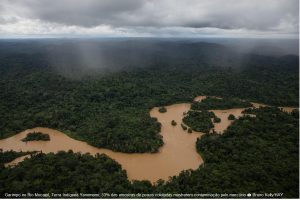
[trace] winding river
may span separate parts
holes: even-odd
[[[61,151],[62,150],[67,151],[71,149],[75,152],[88,153],[93,155],[97,153],[104,153],[121,164],[123,169],[126,169],[129,180],[143,180],[145,179],[154,182],[160,179],[167,180],[171,176],[178,175],[182,170],[193,169],[197,169],[203,161],[201,157],[196,151],[195,145],[197,138],[202,136],[203,134],[199,132],[188,133],[181,128],[180,124],[182,121],[183,113],[189,111],[191,104],[187,103],[182,103],[166,106],[168,112],[164,113],[158,112],[158,107],[154,108],[150,111],[150,115],[157,118],[162,125],[161,130],[161,134],[163,137],[164,144],[160,149],[158,153],[126,153],[114,152],[107,149],[94,147],[84,142],[76,140],[59,131],[47,128],[37,127],[38,128],[29,129],[6,139],[0,140],[0,149],[6,150],[23,151],[41,151],[45,153]],[[215,124],[215,130],[221,134],[232,122],[227,119],[230,113],[238,117],[242,115],[243,108],[238,109],[218,110],[211,110],[221,119],[221,123]],[[21,140],[30,132],[35,132],[41,132],[49,134],[51,141],[38,141],[22,142]],[[24,156],[14,160],[6,165],[7,166],[16,164],[29,156]],[[170,122],[174,119],[177,123],[177,126],[172,126]],[[200,96],[194,100],[202,100],[205,96]]]

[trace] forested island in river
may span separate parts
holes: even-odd
[[[50,39],[28,40],[0,40],[0,150],[0,193],[2,198],[7,193],[45,193],[100,194],[105,193],[128,194],[142,194],[249,193],[282,193],[285,198],[298,197],[299,193],[299,55],[277,55],[254,52],[241,52],[229,46],[213,41],[205,41],[181,39],[172,40],[166,39]],[[185,163],[174,170],[173,174],[155,175],[153,179],[134,174],[133,165],[139,166],[138,159],[146,159],[144,164],[149,165],[150,175],[154,158],[155,163],[173,162],[180,153],[171,152],[177,150],[184,151],[180,158],[188,157]],[[70,148],[67,143],[61,146],[50,146],[57,141],[55,137],[61,133],[79,146]],[[21,156],[27,156],[24,161],[10,165],[5,165]],[[56,135],[42,132],[44,128],[59,131]],[[80,145],[85,145],[94,150],[84,152],[79,149]],[[36,133],[23,137],[35,128],[39,129]],[[9,147],[12,141],[19,145]],[[168,156],[157,157],[161,154]],[[200,96],[200,100],[194,98]]]

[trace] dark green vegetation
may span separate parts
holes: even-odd
[[[171,123],[172,126],[176,126],[177,125],[176,121],[172,120]]]
[[[252,106],[250,102],[244,101],[240,99],[236,98],[220,98],[208,97],[199,102],[194,102],[191,107],[191,109],[196,110],[210,110],[225,109],[238,108],[242,108],[251,107]]]
[[[145,41],[136,42],[132,41],[109,42],[87,41],[70,41],[51,40],[47,41],[0,41],[0,138],[8,137],[26,129],[39,126],[57,129],[77,139],[83,140],[94,146],[108,148],[116,151],[129,152],[155,152],[164,142],[159,134],[160,124],[149,116],[149,109],[182,102],[191,102],[196,95],[208,95],[229,98],[239,98],[271,105],[292,106],[298,106],[298,56],[287,56],[277,57],[249,54],[241,55],[221,45],[207,43],[189,42]],[[94,51],[86,52],[84,59],[79,53],[83,51],[79,45],[85,49],[90,48]],[[88,63],[97,60],[102,63]]]
[[[251,108],[247,108],[241,112],[244,114],[255,114],[256,109],[253,107]]]
[[[184,124],[181,124],[181,126],[184,131],[188,129],[187,128]]]
[[[159,110],[160,113],[163,113],[167,112],[167,109],[164,107],[160,107]]]
[[[213,122],[216,123],[220,123],[221,122],[221,118],[220,118],[216,116],[213,118]]]
[[[31,133],[28,133],[25,138],[22,139],[23,142],[32,141],[48,141],[50,140],[50,136],[47,134],[46,134],[39,132],[35,132]]]
[[[7,151],[3,151],[1,148],[0,151],[0,168],[3,168],[5,163],[6,163],[10,162],[19,157],[22,156],[32,153],[30,152],[23,152]]]
[[[1,170],[0,175],[0,193],[3,198],[4,193],[22,193],[26,192],[37,193],[46,193],[50,192],[63,193],[61,192],[70,193],[78,192],[87,193],[98,193],[107,192],[122,193],[129,190],[129,182],[127,178],[126,172],[122,170],[120,165],[111,159],[104,155],[96,155],[96,157],[86,154],[75,154],[71,152],[60,152],[56,154],[51,153],[46,155],[44,154],[38,154],[29,159],[25,160],[13,168],[6,168]]]
[[[228,117],[228,120],[235,120],[236,119],[234,115],[232,114],[231,113]]]
[[[205,110],[201,110],[203,111],[189,111],[185,117],[183,118],[183,122],[193,130],[199,132],[208,133],[214,126],[211,119],[213,117],[211,113]],[[215,117],[214,117],[215,119],[217,118]]]
[[[285,198],[299,198],[299,112],[295,112],[291,114],[283,112],[276,108],[265,107],[267,108],[255,109],[256,117],[245,116],[238,119],[221,135],[213,134],[207,134],[197,141],[197,148],[204,160],[204,164],[198,170],[182,172],[178,177],[174,177],[162,188],[162,191],[172,191],[190,193],[198,192],[207,193],[246,193],[250,192],[261,193],[268,192],[272,193],[280,191],[283,193]]]
[[[299,110],[297,109],[293,109],[291,113],[292,117],[293,115],[294,117],[299,119]]]
[[[193,132],[191,128],[188,128],[188,133],[192,133]]]
[[[87,154],[83,155],[63,152],[56,154],[38,154],[31,159],[26,160],[14,168],[0,169],[0,193],[2,197],[5,191],[9,193],[34,192],[55,192],[59,193],[64,192],[74,193],[75,192],[96,193],[100,192],[127,193],[247,193],[263,193],[267,192],[272,193],[280,192],[284,193],[284,198],[297,198],[299,194],[299,155],[298,151],[299,129],[299,112],[294,112],[290,114],[283,112],[276,108],[267,107],[254,110],[256,117],[245,116],[238,119],[221,135],[213,134],[206,134],[197,141],[197,149],[206,162],[196,170],[183,171],[179,176],[174,176],[167,182],[159,181],[153,186],[147,181],[137,181],[130,183],[127,179],[126,173],[121,170],[121,166],[109,158],[103,155],[93,157]]]

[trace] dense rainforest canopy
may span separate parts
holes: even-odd
[[[193,130],[198,132],[209,133],[210,131],[214,126],[212,122],[212,118],[216,117],[213,112],[210,112],[206,110],[201,110],[203,111],[188,111],[187,115],[181,120]]]
[[[161,191],[173,191],[189,193],[197,192],[210,193],[233,193],[246,193],[250,192],[261,193],[268,192],[273,193],[280,192],[284,193],[284,198],[299,197],[299,112],[295,111],[290,114],[280,111],[278,108],[267,107],[254,110],[256,117],[245,116],[236,120],[222,135],[214,134],[207,134],[197,141],[197,149],[205,161],[198,170],[182,172],[179,176],[173,178],[161,188]]]
[[[116,162],[104,155],[96,155],[96,157],[87,154],[83,155],[71,152],[60,152],[56,154],[38,154],[26,160],[13,168],[1,168],[0,173],[0,193],[3,197],[4,192],[37,192],[41,193],[56,192],[81,193],[79,192],[94,193],[110,192],[117,193],[209,193],[274,193],[281,192],[285,198],[297,198],[299,194],[299,155],[298,151],[299,145],[299,112],[295,111],[289,114],[276,108],[266,107],[253,110],[256,117],[245,116],[238,119],[221,135],[208,133],[198,140],[196,146],[198,151],[204,159],[204,163],[196,170],[185,171],[166,182],[158,181],[154,186],[148,181],[139,181],[129,182],[126,174]]]
[[[149,115],[150,109],[180,102],[192,102],[197,95],[206,95],[223,97],[226,101],[210,99],[204,101],[205,106],[199,103],[194,103],[210,119],[205,121],[210,124],[214,114],[202,110],[218,105],[218,108],[247,107],[249,102],[257,102],[277,106],[299,106],[299,81],[298,56],[268,56],[252,54],[241,54],[221,45],[199,42],[183,42],[141,41],[137,43],[130,41],[111,42],[85,41],[40,41],[0,41],[0,138],[8,137],[26,129],[40,126],[57,129],[77,139],[83,140],[94,146],[103,147],[122,152],[155,152],[164,144],[160,133],[160,123]],[[60,152],[56,154],[36,154],[13,168],[4,168],[4,164],[30,152],[0,152],[0,193],[2,197],[5,192],[80,192],[99,193],[103,192],[126,193],[215,193],[282,192],[285,197],[297,198],[299,194],[299,112],[286,113],[276,108],[267,107],[258,109],[247,109],[245,113],[253,114],[234,120],[232,125],[221,136],[209,132],[196,142],[197,149],[204,160],[204,164],[194,171],[185,171],[166,182],[158,181],[154,186],[148,181],[128,181],[126,173],[119,164],[104,155],[92,155],[69,152]],[[190,128],[178,121],[176,123],[189,132],[203,126],[203,121],[197,119],[200,112],[190,111],[184,121]],[[94,50],[84,56],[79,54],[81,48]]]
[[[252,106],[250,102],[244,101],[240,99],[234,98],[220,98],[212,97],[208,97],[199,102],[193,102],[192,106],[191,104],[191,109],[196,110],[211,110],[222,109],[241,108],[245,108],[250,107]]]
[[[30,128],[39,126],[57,129],[77,139],[83,140],[94,146],[108,148],[116,151],[129,152],[155,152],[164,144],[159,134],[160,126],[157,120],[150,117],[149,112],[152,107],[182,102],[191,102],[196,95],[209,95],[239,98],[271,105],[290,106],[298,106],[298,56],[287,56],[277,57],[249,54],[242,55],[221,45],[207,43],[157,42],[146,41],[135,44],[130,41],[124,41],[112,43],[107,42],[49,41],[32,41],[1,41],[0,50],[0,113],[0,139]],[[101,58],[108,58],[105,63],[97,63],[111,68],[97,68],[95,63],[81,63],[76,48],[76,42],[83,46],[92,46],[94,58],[97,58],[97,49],[102,52]]]
[[[69,193],[80,192],[84,193],[109,192],[115,192],[120,193],[128,191],[129,187],[129,182],[127,178],[126,172],[122,170],[120,165],[111,159],[104,155],[96,155],[96,157],[86,154],[83,155],[74,153],[70,151],[71,152],[59,152],[56,154],[51,153],[46,155],[44,154],[38,154],[29,159],[27,159],[14,168],[6,168],[1,170],[0,181],[0,194],[9,193],[21,193],[25,191],[27,192],[38,193],[52,192],[60,193],[64,192]]]
[[[46,134],[39,132],[31,132],[33,133],[28,133],[25,138],[22,139],[23,142],[34,141],[48,141],[50,140],[50,136],[47,134]]]
[[[4,168],[4,164],[7,163],[8,163],[21,156],[23,156],[29,154],[36,153],[34,152],[23,152],[7,151],[3,151],[0,147],[0,168]]]

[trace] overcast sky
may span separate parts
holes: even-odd
[[[299,20],[299,0],[0,0],[0,38],[11,37],[55,37],[59,36],[68,37],[88,36],[97,37],[153,37],[256,37],[275,38],[279,37],[290,38],[298,38]]]

